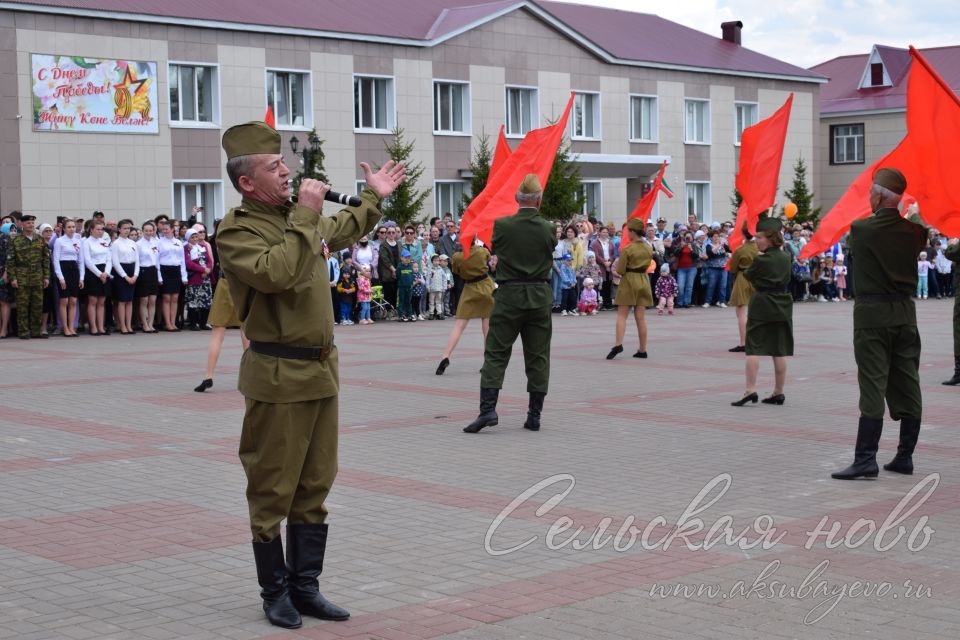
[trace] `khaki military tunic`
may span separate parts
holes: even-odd
[[[650,279],[647,271],[653,256],[652,249],[646,242],[636,241],[623,248],[613,268],[621,277],[614,304],[618,306],[627,306],[646,307],[652,305],[652,295],[650,285]]]
[[[955,289],[954,294],[953,323],[954,354],[956,358],[960,358],[960,292]],[[944,256],[954,262],[952,275],[956,278],[960,271],[960,243],[958,243],[947,247],[944,251]]]
[[[493,281],[488,277],[490,253],[485,247],[476,246],[471,249],[469,258],[465,259],[462,252],[457,252],[452,256],[451,271],[463,279],[465,283],[459,299],[456,311],[456,318],[461,319],[489,318],[492,312],[494,287]]]
[[[24,235],[19,235],[11,240],[7,266],[8,280],[16,280],[18,285],[14,292],[17,305],[17,326],[19,336],[39,337],[42,331],[41,327],[44,281],[49,281],[51,267],[49,247],[40,234],[36,231],[32,239]]]
[[[729,272],[735,278],[729,303],[730,306],[739,306],[748,305],[755,292],[753,285],[746,278],[744,274],[759,253],[755,242],[751,240],[743,243],[733,254],[730,261]]]
[[[749,302],[745,349],[745,355],[763,355],[776,357],[793,356],[794,346],[792,327],[792,314],[793,300],[788,290],[791,277],[792,258],[788,252],[772,247],[758,254],[743,275],[752,285],[756,292]]]

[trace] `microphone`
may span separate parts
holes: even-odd
[[[333,191],[329,191],[324,195],[324,200],[350,206],[357,207],[362,205],[362,200],[358,197],[340,193]],[[292,202],[297,203],[299,198],[295,195],[290,198]]]

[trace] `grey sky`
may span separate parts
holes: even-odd
[[[887,0],[806,0],[802,2],[769,0],[675,0],[671,2],[643,0],[575,0],[576,3],[610,7],[638,12],[651,13],[718,37],[722,21],[740,19],[744,24],[742,39],[743,46],[805,68],[841,55],[868,53],[873,43],[905,48],[911,44],[919,48],[960,44],[960,3],[956,0],[915,0],[911,2]]]

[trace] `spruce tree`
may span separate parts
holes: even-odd
[[[574,164],[570,151],[571,147],[569,141],[563,141],[560,146],[554,159],[540,209],[540,214],[549,220],[556,220],[565,221],[570,219],[581,211],[585,198],[582,186],[580,168]]]
[[[315,127],[309,134],[305,143],[306,146],[302,152],[303,156],[302,165],[300,169],[296,174],[291,183],[292,193],[297,194],[299,190],[300,185],[305,178],[311,178],[329,184],[329,180],[325,173],[323,164],[325,159],[325,154],[322,147],[324,141],[317,136]],[[312,150],[312,141],[317,140],[317,151]]]
[[[424,203],[433,189],[417,190],[416,185],[417,181],[425,171],[421,162],[411,162],[412,155],[414,148],[414,142],[405,142],[404,131],[398,124],[393,131],[389,142],[385,142],[385,149],[390,159],[405,165],[406,169],[406,178],[383,203],[382,210],[384,217],[394,221],[402,227],[408,223],[414,221],[421,213]]]
[[[807,168],[801,155],[794,166],[794,177],[792,189],[786,190],[783,195],[797,206],[797,212],[791,222],[801,223],[810,221],[815,222],[819,219],[821,208],[813,208],[813,200],[814,194],[808,189],[806,177]]]
[[[485,187],[488,179],[493,153],[489,143],[489,136],[482,131],[478,138],[478,145],[475,150],[469,166],[472,175],[471,182],[470,193],[464,193],[462,199],[461,212],[465,210],[475,197],[480,194]],[[440,216],[440,211],[436,213]]]
[[[735,219],[739,209],[739,208],[742,203],[743,199],[735,187],[733,193],[730,199],[730,202],[732,210],[732,215]]]

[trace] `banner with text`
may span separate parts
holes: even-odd
[[[32,54],[33,130],[38,131],[159,134],[159,122],[155,112],[158,105],[157,88],[157,62],[94,59],[72,56]]]

